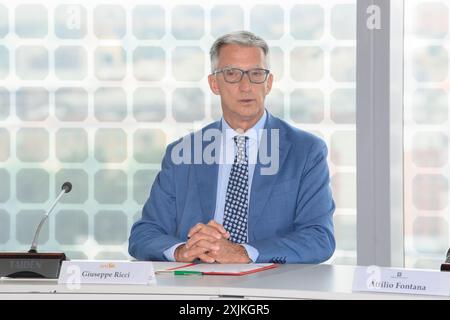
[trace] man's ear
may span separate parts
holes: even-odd
[[[266,95],[269,94],[272,88],[273,80],[273,75],[274,74],[270,73],[267,80],[266,87],[266,93],[265,93]]]
[[[218,87],[217,80],[216,76],[212,74],[211,73],[208,77],[208,81],[211,91],[216,95],[220,95],[220,91]]]

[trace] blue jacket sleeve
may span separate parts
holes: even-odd
[[[178,243],[184,241],[175,237],[176,231],[175,171],[175,167],[171,159],[171,145],[169,145],[163,158],[161,170],[156,177],[151,190],[150,195],[143,208],[142,218],[132,226],[129,242],[129,254],[139,260],[167,260],[163,253],[164,251]]]
[[[330,185],[329,172],[327,162],[327,148],[324,142],[320,140],[316,140],[312,145],[305,165],[301,177],[299,192],[297,199],[295,217],[293,231],[278,237],[269,238],[252,241],[249,244],[258,250],[259,254],[257,262],[276,262],[280,261],[288,263],[320,263],[330,258],[335,250],[335,243],[332,218],[335,206],[332,196]]]

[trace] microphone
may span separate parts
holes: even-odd
[[[42,218],[36,229],[30,249],[27,253],[19,253],[15,252],[5,253],[0,253],[0,277],[21,278],[45,278],[54,279],[58,278],[62,261],[66,260],[66,257],[64,253],[37,253],[37,246],[41,229],[48,217],[52,212],[60,199],[65,193],[69,193],[72,188],[72,184],[70,182],[66,182],[61,186],[61,191],[46,213]]]
[[[448,249],[446,256],[445,262],[441,264],[441,269],[439,270],[444,271],[450,271],[450,249]]]
[[[65,182],[62,186],[62,190],[56,199],[53,203],[50,208],[43,217],[40,222],[36,230],[30,250],[27,252],[32,253],[37,253],[37,244],[40,231],[43,225],[47,219],[50,214],[53,210],[60,199],[65,193],[69,193],[70,192],[72,188],[72,184],[69,182]]]

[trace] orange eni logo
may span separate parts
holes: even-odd
[[[112,269],[116,268],[116,265],[113,263],[108,263],[104,264],[101,264],[100,267],[102,269]]]

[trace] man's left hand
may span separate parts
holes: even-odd
[[[242,245],[234,243],[226,239],[221,239],[214,242],[219,248],[218,250],[209,251],[207,254],[208,256],[213,258],[216,262],[221,263],[250,263],[251,261],[248,255],[246,249]]]

